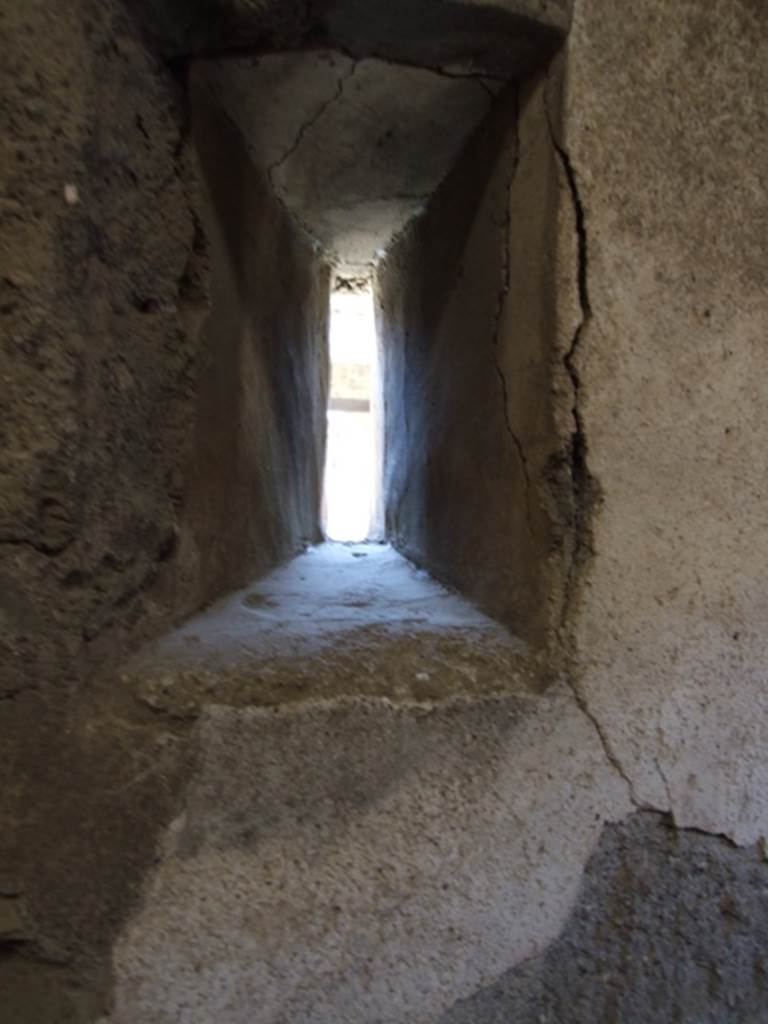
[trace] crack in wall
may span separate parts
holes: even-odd
[[[315,42],[297,47],[279,46],[265,49],[263,44],[230,45],[200,48],[191,55],[177,58],[172,64],[182,67],[194,61],[225,61],[229,59],[249,59],[256,60],[276,54],[295,53],[313,53],[318,51],[337,54],[357,63],[365,61],[377,61],[391,66],[426,71],[445,78],[460,81],[475,82],[494,98],[498,95],[493,89],[494,84],[500,89],[517,80],[514,74],[505,75],[482,71],[472,71],[450,70],[444,66],[430,64],[404,58],[389,57],[377,52],[357,52],[332,40],[319,45]]]
[[[338,256],[323,245],[312,227],[288,204],[275,179],[275,174],[298,149],[309,130],[320,121],[330,107],[341,99],[346,82],[355,74],[358,64],[356,59],[350,58],[353,62],[351,68],[339,77],[333,95],[321,105],[315,113],[304,123],[300,126],[295,139],[283,155],[266,168],[266,177],[275,198],[287,215],[304,232],[311,244],[322,249],[327,260],[333,261]]]
[[[378,53],[371,53],[367,59],[374,59],[393,66],[408,67],[429,72],[439,76],[454,80],[465,81],[474,81],[481,85],[486,92],[491,92],[488,83],[494,82],[505,86],[511,79],[482,72],[472,72],[450,71],[444,67],[420,63],[416,61],[397,60],[388,58]]]
[[[561,628],[568,623],[575,598],[579,573],[592,550],[591,516],[595,498],[595,482],[587,465],[588,446],[581,408],[582,384],[576,361],[583,335],[592,318],[592,309],[588,286],[589,249],[585,210],[579,191],[577,175],[568,151],[558,141],[547,97],[547,89],[550,79],[547,75],[543,92],[544,111],[550,140],[566,181],[574,212],[577,241],[577,287],[581,316],[562,361],[571,384],[573,400],[571,411],[573,424],[568,450],[574,510],[573,541],[570,564],[566,575],[560,621]]]
[[[511,225],[510,196],[520,162],[519,103],[519,91],[518,89],[515,116],[515,153],[512,168],[504,190],[504,210],[502,256],[502,281],[494,316],[492,335],[492,345],[494,368],[500,387],[505,428],[518,456],[525,482],[525,499],[526,525],[529,536],[533,535],[530,501],[531,491],[531,482],[529,466],[521,440],[513,428],[509,411],[509,397],[507,383],[499,356],[499,347],[502,317],[506,300],[510,287],[510,263]]]
[[[674,820],[672,796],[670,785],[667,777],[657,756],[652,759],[657,771],[662,781],[668,800],[670,813]]]
[[[657,810],[657,808],[643,802],[637,797],[634,785],[614,749],[613,745],[597,715],[592,711],[586,698],[571,675],[566,673],[564,679],[573,696],[578,708],[591,724],[597,735],[607,760],[626,785],[629,800],[636,810]]]
[[[589,248],[585,209],[579,190],[577,174],[567,149],[558,140],[547,96],[550,78],[548,73],[543,88],[543,106],[549,137],[566,182],[574,214],[577,248],[576,281],[581,316],[562,361],[571,384],[573,425],[568,448],[574,510],[573,521],[573,546],[565,580],[560,620],[561,631],[569,625],[577,589],[579,575],[592,551],[591,516],[595,498],[595,482],[587,464],[588,446],[580,403],[584,391],[576,362],[580,345],[593,314],[588,285]],[[591,723],[597,734],[607,760],[626,784],[630,801],[637,810],[657,810],[638,798],[632,781],[615,750],[612,742],[599,718],[592,710],[576,679],[576,674],[568,664],[570,657],[566,652],[565,681],[572,693],[578,707]]]
[[[394,67],[409,68],[429,72],[452,80],[476,82],[492,97],[496,98],[490,83],[494,83],[502,87],[509,85],[513,80],[512,76],[505,76],[479,71],[452,71],[443,66],[429,64],[403,58],[390,58],[380,53],[374,51],[369,53],[361,54],[338,44],[328,45],[329,50],[339,53],[356,62],[367,60],[375,60]]]
[[[417,63],[387,59],[376,54],[360,57],[342,47],[334,46],[331,52],[350,62],[350,66],[337,75],[333,90],[299,126],[290,144],[266,167],[264,172],[274,195],[283,208],[310,238],[323,249],[330,262],[345,262],[341,253],[334,251],[338,243],[326,238],[324,231],[303,217],[293,204],[290,185],[280,178],[280,172],[300,150],[310,131],[319,124],[333,105],[343,100],[346,83],[354,76],[363,61],[378,62],[394,68],[421,70],[427,74],[461,82],[472,83],[466,87],[481,90],[487,111],[491,106],[500,90],[493,85],[507,85],[505,80],[474,73],[451,72]],[[418,195],[410,194],[379,195],[372,200],[365,196],[358,201],[340,201],[327,207],[328,211],[349,209],[361,203],[395,201],[416,202],[422,207],[435,191],[437,185]],[[230,114],[229,119],[242,132]],[[234,50],[228,56],[237,56]],[[368,263],[373,261],[373,253]]]
[[[354,75],[358,64],[355,60],[349,70],[339,76],[334,93],[330,98],[323,102],[314,114],[305,122],[301,125],[293,142],[282,156],[267,168],[267,177],[275,193],[278,194],[278,187],[274,177],[278,170],[290,159],[300,146],[308,131],[318,123],[330,107],[341,99],[346,82]]]
[[[495,92],[491,87],[489,80],[481,79],[480,78],[479,83],[489,98],[492,104],[498,97],[502,90]]]
[[[577,288],[581,317],[562,360],[572,387],[573,402],[571,411],[574,425],[570,439],[569,452],[574,508],[574,531],[572,552],[565,582],[560,624],[562,629],[568,626],[578,586],[578,578],[588,558],[593,553],[591,519],[596,496],[596,483],[587,464],[588,446],[581,406],[583,387],[577,364],[579,348],[593,315],[588,283],[589,247],[585,207],[579,190],[577,173],[568,151],[558,140],[547,96],[548,75],[543,92],[544,109],[550,140],[566,182],[574,213],[577,242]],[[634,784],[623,765],[601,721],[591,708],[572,670],[566,670],[565,680],[579,708],[592,724],[599,738],[607,759],[626,784],[631,803],[639,811],[660,811],[664,809],[638,799]],[[671,815],[672,799],[669,783],[658,761],[655,757],[654,764],[664,786]]]

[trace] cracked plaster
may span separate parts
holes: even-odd
[[[686,233],[669,238],[667,226],[647,204],[634,164],[654,172],[660,190],[670,169],[649,163],[647,152],[670,152],[670,146],[650,147],[636,125],[618,112],[635,90],[619,70],[626,58],[626,31],[638,31],[647,11],[619,32],[600,3],[583,5],[571,45],[564,109],[546,127],[563,201],[558,221],[559,250],[573,282],[561,296],[560,347],[567,385],[563,390],[564,421],[588,440],[589,473],[595,475],[602,491],[587,559],[570,560],[582,579],[566,602],[569,686],[581,715],[595,729],[604,767],[611,766],[624,783],[620,814],[634,807],[671,809],[675,822],[748,843],[765,834],[763,764],[765,717],[760,687],[763,644],[758,623],[763,601],[753,565],[760,549],[736,567],[757,601],[753,612],[733,603],[733,586],[740,576],[727,568],[710,582],[725,589],[730,613],[719,626],[730,650],[719,651],[708,623],[697,617],[696,590],[684,584],[688,607],[675,608],[676,590],[662,601],[652,574],[641,570],[645,558],[662,581],[677,566],[659,562],[664,548],[653,536],[655,521],[637,481],[629,478],[627,466],[643,475],[631,440],[639,431],[651,445],[651,459],[659,466],[670,460],[689,481],[690,515],[706,525],[705,538],[723,537],[730,558],[736,554],[727,517],[706,499],[710,463],[699,466],[687,432],[654,435],[632,390],[641,390],[646,406],[664,417],[645,378],[636,376],[640,354],[621,339],[652,346],[658,387],[659,368],[672,379],[692,369],[699,376],[710,369],[699,353],[702,327],[691,321],[690,298],[711,316],[717,252],[705,235],[699,251],[684,254],[705,277],[705,286],[686,284],[683,296],[663,292],[667,301],[649,306],[654,290],[644,264],[645,231],[655,230],[656,259],[678,285],[684,280],[674,266]],[[719,425],[727,421],[734,394],[752,396],[744,375],[752,364],[753,327],[762,322],[759,294],[752,294],[760,270],[749,263],[754,239],[762,230],[759,216],[752,224],[728,274],[744,305],[734,323],[717,322],[739,357],[720,399],[709,389]],[[663,33],[672,54],[656,60],[670,61],[683,80],[706,81],[697,68],[709,38],[738,23],[742,39],[761,39],[759,32],[747,30],[750,15],[737,4],[738,15],[717,12],[701,24],[668,22]],[[747,75],[739,50],[725,48],[728,58],[721,70],[727,83]],[[602,148],[590,149],[595,130],[613,140],[610,154],[623,153],[622,179]],[[674,110],[656,127],[661,136],[681,130]],[[687,200],[694,208],[681,223],[701,232],[694,191]],[[690,66],[680,63],[678,49],[687,28]],[[761,522],[741,484],[745,513]],[[597,91],[592,83],[596,66],[605,80]],[[672,601],[674,629],[659,616],[667,614]],[[678,345],[660,345],[671,329]],[[733,311],[733,301],[719,291],[719,300]],[[648,618],[653,627],[650,634],[637,626]],[[619,505],[624,524],[616,521],[613,502]],[[685,506],[672,485],[673,505]],[[636,208],[646,216],[644,222],[633,219]],[[720,94],[732,97],[740,91],[731,87]],[[661,397],[674,393],[666,382]],[[696,137],[698,125],[684,126]],[[675,630],[677,651],[669,647]],[[662,88],[653,77],[647,87]],[[713,163],[707,172],[719,179]],[[618,94],[607,81],[619,82]],[[749,60],[752,69],[765,64]]]
[[[535,645],[544,648],[553,640],[573,531],[573,488],[567,453],[572,426],[572,385],[560,352],[572,339],[570,296],[576,296],[577,251],[571,259],[553,260],[559,205],[557,165],[543,114],[541,80],[521,88],[507,88],[421,216],[397,240],[377,270],[378,318],[383,341],[386,420],[385,492],[388,496],[388,527],[397,547]],[[569,230],[571,206],[567,207],[563,231]]]
[[[209,89],[240,130],[256,167],[266,174],[278,198],[332,260],[350,274],[365,274],[394,237],[422,207],[473,131],[487,113],[498,89],[482,81],[374,59],[353,60],[337,52],[309,52],[194,62],[195,86]]]
[[[587,315],[570,360],[576,376],[580,430],[586,439],[589,470],[599,484],[600,500],[593,518],[590,551],[571,613],[575,684],[632,787],[637,806],[671,810],[677,823],[751,843],[768,831],[765,764],[766,730],[764,608],[765,518],[759,495],[765,475],[759,399],[751,383],[768,310],[762,245],[768,237],[764,189],[752,182],[765,135],[754,135],[754,112],[764,106],[767,29],[764,13],[745,3],[719,2],[705,12],[689,3],[674,8],[648,3],[636,7],[620,29],[610,23],[609,5],[593,0],[579,5],[568,49],[564,103],[555,135],[578,198],[584,251],[582,306]],[[632,39],[636,56],[627,63],[628,39]]]

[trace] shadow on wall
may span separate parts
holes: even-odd
[[[270,194],[265,173],[252,165],[240,134],[192,70],[190,85],[192,126],[207,198],[205,219],[212,246],[212,307],[205,329],[205,353],[200,382],[195,451],[181,522],[181,586],[193,608],[226,589],[231,589],[320,538],[319,513],[324,447],[328,375],[326,343],[329,275],[326,264]]]
[[[758,1024],[766,1019],[768,1000],[768,968],[764,953],[768,945],[768,918],[754,896],[768,884],[768,866],[759,849],[738,849],[722,838],[679,829],[663,815],[640,812],[620,825],[607,825],[586,869],[578,901],[562,934],[544,953],[522,964],[446,1013],[438,1024],[507,1024],[511,1021],[583,1024],[587,1021],[619,1021],[623,1024],[647,1024],[651,1021],[674,1021],[678,1024]]]
[[[336,0],[320,3],[291,0],[263,0],[259,4],[229,0],[128,0],[148,29],[161,52],[168,57],[206,56],[252,49],[256,51],[288,51],[306,48],[336,48],[354,57],[379,56],[385,60],[462,73],[486,74],[506,78],[530,73],[559,47],[570,25],[573,0],[509,0],[481,3],[458,0],[423,0],[416,6],[409,0]]]

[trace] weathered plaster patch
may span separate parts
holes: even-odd
[[[229,1022],[262,1021],[356,1021],[369,1016],[390,1024],[429,1019],[515,963],[541,951],[560,929],[576,895],[580,874],[605,820],[618,820],[630,810],[623,782],[605,760],[600,741],[566,689],[540,697],[454,702],[422,709],[356,699],[273,711],[209,708],[199,727],[200,760],[177,831],[146,894],[143,908],[123,936],[116,951],[117,998],[114,1019],[118,1024],[193,1021],[212,1015]]]
[[[624,1024],[645,1024],[653,1020],[674,1020],[684,1024],[717,1024],[722,1021],[757,1022],[764,1018],[768,968],[765,952],[768,936],[768,914],[764,911],[768,864],[756,848],[737,849],[720,838],[674,828],[666,817],[642,812],[617,825],[607,825],[587,866],[576,905],[560,937],[541,955],[525,962],[440,1017],[440,1024],[506,1024],[510,1021],[579,1024],[595,1020],[619,1020]]]

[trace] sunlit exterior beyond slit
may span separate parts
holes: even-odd
[[[331,299],[330,336],[331,382],[328,415],[327,449],[324,484],[323,521],[325,536],[336,541],[358,542],[376,536],[376,509],[378,502],[379,474],[377,398],[377,348],[372,291],[367,289],[355,291],[333,291]]]

